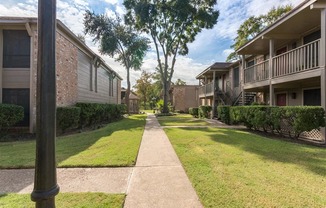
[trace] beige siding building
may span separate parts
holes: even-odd
[[[112,69],[61,22],[57,19],[56,46],[57,106],[71,106],[78,102],[111,103],[119,104],[121,100],[120,95],[121,77]],[[37,72],[37,18],[24,18],[0,17],[0,103],[10,103],[24,106],[25,110],[25,120],[18,125],[25,127],[29,127],[30,132],[35,131],[36,113],[36,94]]]
[[[208,104],[213,106],[220,105],[239,105],[248,104],[255,102],[278,106],[321,106],[326,110],[326,0],[306,0],[305,1],[264,30],[237,50],[238,55],[242,55],[242,60],[234,63],[216,63],[201,73],[197,77],[202,85],[199,89],[199,99],[201,99],[201,104]],[[325,141],[325,130],[323,127],[322,131],[307,132],[308,137],[311,136],[320,140]]]

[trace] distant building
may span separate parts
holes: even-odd
[[[173,108],[174,106],[175,111],[186,112],[188,112],[190,107],[198,107],[198,102],[199,104],[198,97],[198,90],[199,86],[197,85],[173,85],[172,87],[171,85],[170,96],[171,101]]]
[[[140,108],[140,99],[135,93],[131,91],[129,97],[129,113],[134,114],[138,114],[140,111],[139,106]],[[122,104],[126,104],[125,99],[126,89],[122,87],[121,90],[121,102]]]

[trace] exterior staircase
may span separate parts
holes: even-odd
[[[244,105],[250,105],[254,102],[256,95],[256,93],[254,92],[245,92],[244,95],[244,103],[245,101]],[[241,91],[239,95],[232,104],[234,106],[240,106],[244,104],[242,102],[243,94]]]

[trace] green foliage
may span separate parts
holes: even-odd
[[[56,116],[57,128],[58,128],[63,132],[65,132],[65,130],[71,128],[77,128],[80,120],[80,115],[81,109],[78,107],[58,107],[56,112]]]
[[[78,103],[75,105],[81,109],[80,116],[80,127],[93,126],[97,124],[103,123],[107,123],[121,118],[124,113],[126,112],[126,108],[125,105],[118,104],[108,104],[88,103]]]
[[[256,36],[260,32],[292,9],[292,5],[287,5],[285,6],[273,7],[267,14],[258,16],[259,17],[253,16],[250,17],[242,23],[237,31],[237,36],[234,40],[234,44],[230,46],[235,51],[238,49],[247,42]],[[232,61],[239,60],[239,58],[236,53],[237,52],[233,52],[228,56],[226,61]]]
[[[183,0],[167,1],[128,0],[124,0],[124,5],[127,11],[125,18],[126,23],[133,26],[138,30],[147,33],[152,39],[156,52],[158,63],[158,67],[163,87],[163,98],[164,102],[163,109],[164,113],[168,112],[168,93],[172,77],[174,73],[174,68],[177,54],[184,55],[188,54],[188,44],[194,41],[197,34],[203,30],[201,29],[211,29],[216,24],[219,12],[214,10],[216,0],[185,1]]]
[[[239,106],[231,107],[230,112],[230,119],[232,124],[242,123],[249,129],[261,130],[261,129],[265,131],[270,130],[275,131],[281,134],[281,123],[284,122],[291,126],[293,129],[294,137],[298,138],[302,132],[306,131],[310,131],[314,129],[319,129],[325,126],[325,112],[323,108],[318,106],[288,106],[284,107],[266,106],[258,106]],[[291,136],[291,133],[288,134]]]
[[[219,106],[217,107],[218,117],[223,123],[230,124],[230,106]]]
[[[197,107],[193,107],[195,108],[189,108],[189,114],[192,115],[192,116],[197,118],[199,115],[198,111],[199,113],[199,108]]]
[[[198,114],[199,118],[209,118],[210,114],[212,110],[212,106],[199,106],[198,110]]]
[[[10,104],[0,104],[0,130],[8,128],[13,126],[20,121],[22,121],[24,117],[24,108],[21,106]]]
[[[127,73],[127,85],[126,98],[127,110],[129,114],[129,109],[130,81],[130,69],[139,70],[142,64],[144,56],[149,48],[149,42],[148,38],[142,37],[135,31],[133,27],[127,26],[123,24],[121,18],[117,16],[115,18],[109,17],[105,15],[97,15],[93,12],[87,10],[84,16],[84,21],[85,33],[94,36],[93,42],[100,42],[100,52],[103,54],[109,55],[124,66],[125,66]]]
[[[136,80],[136,85],[135,83],[134,87],[136,90],[137,96],[139,96],[140,100],[141,103],[142,101],[145,110],[146,110],[147,102],[151,100],[151,91],[153,91],[152,82],[152,74],[147,72],[143,70],[140,78]]]
[[[161,99],[157,101],[156,106],[159,111],[162,112],[164,103],[165,102]]]

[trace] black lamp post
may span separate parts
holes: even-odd
[[[56,125],[55,123],[56,119],[56,78],[55,55],[56,13],[56,0],[38,0],[38,46],[37,69],[37,100],[36,104],[37,108],[36,126],[37,130],[36,143],[36,155],[35,170],[34,189],[31,195],[31,199],[36,202],[36,208],[51,208],[55,207],[55,197],[59,191],[59,186],[57,185],[56,174],[55,149]]]

